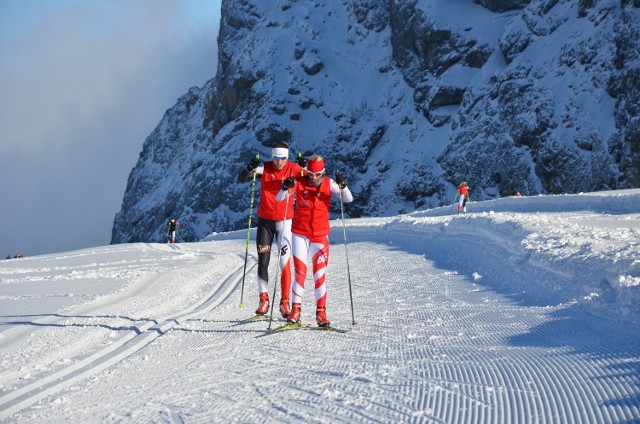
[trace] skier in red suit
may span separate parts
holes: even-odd
[[[329,217],[329,209],[332,196],[339,199],[346,203],[353,202],[353,197],[345,182],[344,177],[340,172],[336,172],[336,181],[325,175],[325,168],[323,156],[317,155],[312,155],[307,162],[305,177],[289,178],[282,184],[282,189],[276,197],[277,201],[282,201],[295,195],[295,210],[292,226],[292,241],[295,275],[292,291],[292,311],[287,321],[291,323],[297,323],[300,319],[302,298],[304,293],[305,282],[307,271],[307,260],[310,254],[312,261],[312,266],[316,303],[316,319],[319,326],[329,326],[330,322],[326,315],[326,287],[325,283],[326,269],[329,257],[329,237],[330,230]]]
[[[458,208],[457,206],[458,214],[462,213],[460,212],[466,213],[466,204],[468,200],[469,192],[469,187],[465,181],[461,182],[457,188],[459,199]]]
[[[256,237],[256,244],[258,256],[258,264],[257,277],[259,293],[259,305],[255,313],[259,315],[264,315],[269,311],[268,279],[268,270],[271,254],[271,247],[275,237],[280,253],[281,281],[281,293],[280,312],[283,317],[288,317],[291,311],[290,303],[291,279],[290,253],[291,249],[291,221],[294,210],[292,197],[287,204],[280,202],[276,202],[276,195],[280,190],[283,181],[289,177],[302,175],[302,167],[297,163],[289,161],[289,150],[286,144],[277,142],[272,149],[272,160],[261,164],[257,158],[252,159],[238,177],[238,182],[249,182],[255,174],[260,177],[260,199],[257,212],[258,222]]]

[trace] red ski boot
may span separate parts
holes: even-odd
[[[300,319],[301,311],[301,304],[299,303],[293,303],[292,308],[292,310],[289,316],[287,321],[290,323],[298,323]]]
[[[264,315],[268,312],[269,308],[269,300],[268,293],[266,292],[261,292],[260,295],[259,307],[256,309],[255,314],[258,315]]]
[[[291,313],[291,309],[288,298],[281,298],[280,307],[280,312],[283,318],[287,318],[289,317]]]
[[[322,327],[326,327],[330,326],[331,323],[326,316],[326,308],[322,307],[324,308],[317,308],[316,313],[316,318],[318,326]]]

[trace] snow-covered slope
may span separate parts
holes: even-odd
[[[269,160],[269,145],[275,141],[286,141],[295,152],[324,154],[330,172],[343,169],[356,200],[347,211],[350,217],[387,216],[448,204],[459,181],[468,181],[477,200],[515,194],[563,193],[639,187],[639,139],[640,73],[639,46],[640,8],[637,1],[513,0],[422,0],[418,1],[356,0],[322,1],[310,0],[224,0],[222,6],[217,75],[202,88],[193,88],[177,101],[146,140],[138,162],[131,173],[121,209],[114,220],[112,243],[162,241],[169,218],[181,220],[183,240],[197,241],[210,232],[244,228],[249,207],[249,188],[234,181],[240,169],[257,153]]]
[[[640,189],[569,195],[514,197],[470,203],[466,216],[456,216],[452,207],[435,208],[398,216],[334,221],[328,276],[328,315],[336,327],[350,330],[345,334],[301,330],[267,335],[268,322],[240,323],[257,305],[253,231],[244,290],[241,286],[247,231],[212,234],[201,242],[175,244],[125,244],[0,262],[0,422],[18,423],[83,422],[265,422],[269,423],[330,422],[498,422],[636,422],[640,414]],[[307,290],[303,305],[303,322],[313,322],[313,290]],[[270,281],[277,279],[274,259]]]

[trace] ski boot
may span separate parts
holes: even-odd
[[[299,303],[293,303],[292,306],[292,310],[287,320],[290,323],[298,323],[300,319],[301,311],[301,304]]]
[[[330,326],[331,323],[326,316],[326,309],[327,308],[323,307],[321,308],[317,308],[316,313],[316,319],[318,326],[322,327],[326,327]]]
[[[255,312],[256,315],[264,315],[268,312],[269,308],[269,300],[268,293],[266,292],[261,292],[260,295],[259,305]]]
[[[291,309],[288,298],[281,298],[280,307],[280,312],[283,318],[288,318],[291,314]]]

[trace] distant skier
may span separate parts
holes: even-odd
[[[175,219],[171,219],[171,220],[168,225],[168,234],[167,232],[168,243],[175,243],[176,241],[176,233],[177,229],[180,225],[180,223]]]
[[[295,323],[299,322],[301,311],[301,305],[307,271],[307,261],[310,255],[312,259],[312,274],[314,281],[314,290],[316,301],[316,318],[318,326],[329,326],[330,322],[326,315],[326,287],[325,282],[326,272],[329,256],[329,235],[330,231],[329,214],[329,208],[332,197],[340,199],[345,203],[353,202],[353,197],[341,173],[337,171],[335,180],[325,176],[325,166],[323,157],[319,155],[314,155],[309,158],[306,168],[306,175],[287,179],[282,185],[282,189],[275,198],[280,202],[286,198],[291,199],[295,194],[296,204],[292,227],[292,240],[295,274],[295,280],[292,290],[292,311],[288,318],[288,323]]]
[[[469,194],[470,189],[466,182],[461,182],[457,188],[458,193],[457,196],[459,196],[458,205],[457,209],[459,215],[461,212],[466,213],[466,204],[468,200]]]
[[[269,277],[268,272],[271,254],[271,247],[275,236],[280,255],[281,281],[281,291],[280,312],[283,317],[288,317],[291,312],[290,302],[291,280],[291,220],[294,212],[293,197],[289,199],[288,205],[276,202],[276,195],[280,189],[283,181],[290,177],[302,175],[302,168],[306,163],[302,157],[298,158],[298,163],[289,161],[289,150],[287,145],[283,143],[276,143],[272,149],[272,161],[261,163],[255,158],[251,160],[238,176],[238,183],[244,183],[250,181],[254,175],[260,176],[260,199],[257,212],[258,222],[256,237],[256,245],[258,256],[257,278],[259,293],[259,305],[255,313],[259,315],[265,315],[269,309],[269,297],[267,289]]]

